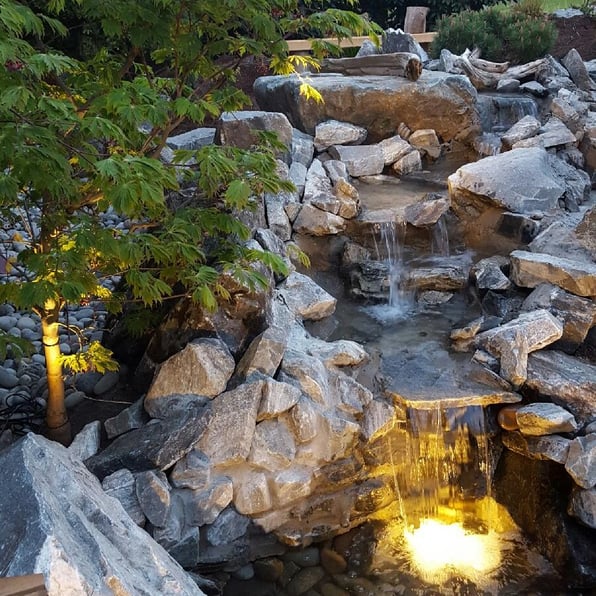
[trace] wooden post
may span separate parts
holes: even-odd
[[[406,10],[404,25],[404,33],[417,34],[426,32],[426,18],[429,11],[429,7],[417,6],[409,6]]]

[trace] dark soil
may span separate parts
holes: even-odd
[[[596,17],[585,15],[568,18],[552,18],[558,30],[558,36],[551,54],[556,58],[561,59],[573,48],[577,50],[584,61],[589,61],[596,58]]]

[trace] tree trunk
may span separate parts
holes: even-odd
[[[49,300],[46,304],[41,318],[42,330],[42,341],[46,363],[46,370],[48,386],[48,395],[46,417],[47,435],[52,439],[67,445],[72,438],[65,403],[65,394],[62,365],[60,359],[61,354],[59,343],[59,304],[53,300]]]

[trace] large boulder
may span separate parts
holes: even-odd
[[[437,72],[424,71],[416,82],[400,77],[374,76],[310,75],[308,83],[323,96],[324,102],[315,102],[300,94],[300,87],[304,81],[300,76],[275,76],[261,77],[255,81],[254,90],[258,104],[264,110],[284,112],[295,127],[312,135],[318,123],[331,119],[347,122],[366,128],[368,132],[367,142],[375,142],[394,135],[398,125],[403,122],[412,130],[433,128],[444,143],[457,138],[470,139],[480,131],[480,121],[476,106],[476,92],[466,77]]]
[[[46,588],[50,596],[63,596],[67,594],[132,594],[149,596],[159,594],[191,596],[203,594],[190,577],[150,536],[136,525],[117,500],[105,494],[96,478],[62,446],[30,433],[1,454],[0,463],[3,473],[2,491],[0,500],[0,568],[6,577],[38,573],[44,574]]]

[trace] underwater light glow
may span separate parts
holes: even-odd
[[[432,519],[423,519],[418,529],[405,531],[406,544],[411,556],[411,561],[421,576],[430,581],[440,581],[452,575],[461,575],[475,581],[499,566],[501,559],[501,553],[500,542],[497,534],[493,532],[486,534],[476,534],[468,531],[459,523],[446,524],[440,521]]]

